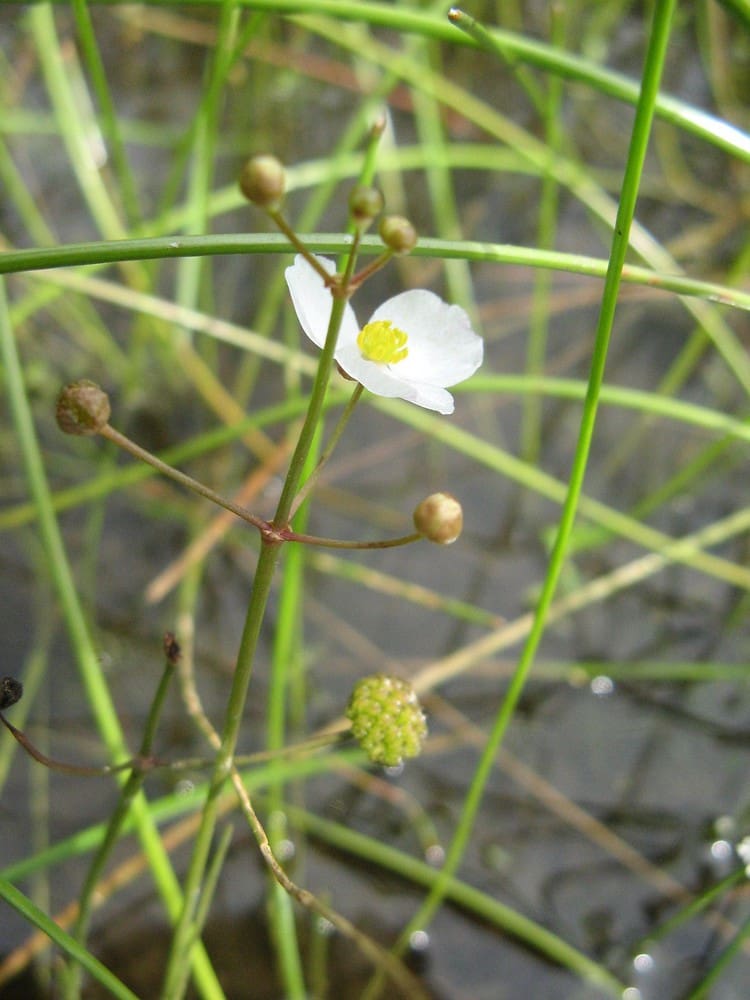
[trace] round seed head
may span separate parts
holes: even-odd
[[[463,514],[461,506],[457,499],[450,494],[441,492],[430,495],[415,508],[413,518],[416,529],[422,536],[435,543],[445,545],[455,542],[461,533],[463,525]]]
[[[381,192],[374,187],[359,185],[352,190],[349,199],[349,207],[352,219],[359,228],[366,229],[371,223],[382,211],[384,202]]]
[[[4,676],[0,678],[0,710],[4,710],[10,707],[19,701],[23,693],[23,686],[21,682],[10,676]]]
[[[239,187],[247,199],[261,208],[272,210],[277,209],[283,200],[286,190],[286,177],[284,167],[278,159],[270,155],[259,155],[250,159],[244,164],[239,179]]]
[[[402,216],[393,215],[383,217],[379,229],[379,235],[384,244],[398,255],[409,253],[416,245],[418,238],[416,230],[410,221]]]
[[[427,734],[426,720],[415,692],[409,683],[392,675],[379,674],[366,677],[359,681],[352,692],[346,714],[351,723],[352,734],[373,763],[391,767],[398,766],[404,759],[416,756],[421,752],[422,744]]]
[[[56,406],[56,417],[58,425],[64,433],[82,436],[97,434],[109,421],[111,410],[108,396],[97,384],[87,379],[81,379],[66,385],[59,394]]]

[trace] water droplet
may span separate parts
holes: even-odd
[[[275,851],[276,857],[280,862],[284,862],[288,861],[294,857],[296,852],[294,842],[287,838],[285,838],[278,842]]]
[[[329,937],[334,933],[335,929],[334,925],[326,918],[321,916],[317,916],[315,922],[315,927],[317,935],[324,937]]]
[[[605,675],[600,675],[591,679],[590,688],[594,695],[602,697],[610,696],[614,693],[615,687],[613,680],[609,677]]]
[[[432,844],[425,850],[425,860],[431,867],[438,868],[442,867],[445,859],[445,852],[443,847],[439,844]]]
[[[423,930],[416,930],[410,937],[409,942],[411,950],[415,952],[424,952],[430,947],[430,938],[428,933]]]
[[[654,959],[649,953],[640,953],[633,958],[633,965],[637,973],[650,973],[654,967]]]
[[[732,857],[734,853],[731,843],[724,839],[714,841],[710,847],[710,853],[712,858],[717,861],[722,862]]]

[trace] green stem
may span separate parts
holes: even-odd
[[[255,12],[270,11],[276,16],[284,15],[295,16],[304,13],[328,14],[340,21],[344,19],[364,22],[402,34],[413,34],[445,41],[451,45],[478,45],[477,41],[457,32],[456,27],[466,32],[474,20],[460,10],[451,9],[450,24],[442,13],[410,9],[400,4],[385,4],[377,0],[342,3],[342,0],[238,0],[238,6],[251,8]],[[597,92],[635,106],[640,95],[637,81],[576,54],[562,51],[551,45],[517,33],[494,29],[489,34],[506,59],[509,55],[528,64],[592,88]],[[661,118],[750,163],[750,137],[732,124],[666,94],[660,94],[655,108]],[[164,8],[198,5],[208,8],[217,6],[223,0],[159,0],[158,6]],[[91,6],[118,6],[123,0],[90,0]],[[54,5],[65,6],[70,0],[53,0]]]
[[[287,745],[290,735],[304,732],[308,699],[304,673],[306,656],[303,629],[304,618],[302,604],[307,553],[303,547],[294,546],[285,550],[282,579],[277,600],[277,617],[271,658],[266,717],[266,747],[275,755],[271,759],[281,761],[275,754]],[[272,943],[279,987],[286,1000],[305,1000],[307,992],[293,897],[273,866],[269,866],[266,906],[268,928]],[[274,858],[282,856],[283,841],[288,837],[285,802],[289,789],[285,782],[274,782],[269,791],[266,806],[268,843]],[[313,469],[320,437],[319,433],[308,457],[307,469]],[[302,531],[306,528],[308,509],[306,505],[295,515]],[[301,781],[290,794],[299,801],[304,793]],[[299,853],[304,847],[300,843],[295,851],[295,865],[305,864]],[[254,828],[252,812],[246,808],[248,820]]]
[[[451,878],[455,873],[464,855],[497,753],[516,710],[547,622],[547,618],[562,571],[582,489],[597,412],[619,289],[655,105],[676,0],[660,0],[656,3],[645,63],[640,97],[636,112],[614,230],[607,273],[598,322],[586,397],[567,492],[560,519],[557,535],[528,636],[518,664],[488,738],[460,813],[460,819],[439,878],[418,911],[401,934],[397,948],[404,949],[415,929],[423,929],[429,922],[444,898]],[[370,998],[377,994],[381,982],[377,976],[367,994]]]
[[[111,758],[115,760],[128,757],[125,740],[77,594],[72,572],[53,508],[51,495],[27,397],[6,300],[4,284],[0,283],[0,354],[9,402],[22,452],[30,491],[37,507],[40,535],[52,579],[78,665],[81,680],[103,741]],[[139,793],[132,802],[132,818],[139,835],[144,853],[148,859],[158,890],[171,919],[175,919],[183,904],[177,880],[144,797]],[[205,953],[202,948],[195,953],[195,971],[204,995],[217,1000],[224,995]]]
[[[296,249],[283,234],[229,234],[197,236],[170,236],[90,242],[3,252],[0,256],[0,274],[28,272],[81,265],[96,265],[127,261],[176,258],[186,256],[286,253]],[[411,255],[416,258],[466,259],[471,262],[493,263],[556,270],[574,274],[602,278],[606,276],[607,261],[589,256],[515,245],[421,238]],[[664,262],[658,269],[627,264],[621,277],[626,282],[750,311],[750,291],[677,273]],[[311,233],[306,244],[317,253],[347,252],[351,246],[351,237],[337,233]],[[360,253],[382,253],[382,242],[375,236],[362,236]],[[135,299],[142,303],[148,302],[148,296]]]
[[[136,767],[131,772],[121,792],[118,803],[109,820],[104,838],[90,865],[79,899],[79,913],[71,936],[84,947],[90,923],[93,897],[107,862],[120,837],[123,825],[130,812],[133,799],[142,786],[146,771]],[[150,757],[158,723],[174,671],[174,665],[168,658],[150,708],[141,744],[139,758],[145,760]],[[82,966],[74,958],[65,981],[64,995],[67,1000],[76,1000],[80,995]]]
[[[73,10],[82,53],[100,109],[102,129],[108,147],[122,200],[124,211],[130,225],[138,224],[141,220],[137,185],[130,167],[116,109],[107,80],[107,75],[96,38],[87,0],[73,0]]]
[[[344,298],[333,298],[331,315],[325,344],[322,351],[306,417],[293,455],[273,522],[277,528],[285,527],[290,516],[295,497],[298,491],[306,459],[320,418],[333,363],[334,352],[339,329],[346,304]]]
[[[292,506],[291,517],[296,512],[305,500],[316,483],[324,467],[334,450],[365,388],[358,382],[334,429],[327,444],[314,469],[299,491]]]
[[[732,940],[720,954],[708,972],[697,986],[686,996],[686,1000],[707,1000],[711,989],[725,972],[727,967],[744,947],[750,936],[750,917],[741,924]]]
[[[221,740],[206,798],[189,868],[185,880],[183,909],[176,925],[166,969],[162,994],[163,1000],[177,1000],[184,995],[189,973],[189,959],[195,939],[194,929],[203,881],[218,814],[220,794],[231,771],[241,724],[258,641],[280,549],[280,542],[261,534],[262,544],[227,706]],[[321,354],[305,420],[289,468],[273,522],[276,527],[286,527],[307,458],[323,409],[338,333],[346,304],[344,299],[334,297],[325,344]]]
[[[531,376],[543,374],[546,358],[550,307],[551,271],[541,270],[535,274],[525,367],[526,373]],[[552,171],[543,173],[537,227],[537,244],[546,249],[552,249],[555,243],[559,205],[559,185]],[[537,463],[541,448],[542,408],[540,399],[530,395],[524,399],[521,428],[521,456],[528,462]],[[551,163],[561,148],[562,117],[561,113],[563,90],[560,78],[552,77],[549,82],[548,94],[541,107]],[[565,47],[563,20],[554,4],[550,14],[553,37],[561,49]]]
[[[303,727],[307,702],[304,669],[304,644],[301,602],[307,552],[298,546],[287,551],[279,597],[277,625],[272,657],[267,719],[267,746],[272,750],[280,749],[286,740],[288,726],[298,731]],[[295,899],[318,910],[311,895],[298,890],[288,879],[275,857],[282,839],[286,836],[285,803],[287,787],[281,782],[273,786],[269,799],[268,855],[260,838],[258,842],[273,875],[267,897],[268,921],[281,985],[287,1000],[304,1000],[307,992],[296,928],[294,905]],[[318,428],[306,457],[299,483],[306,480],[305,489],[297,491],[289,513],[290,519],[298,514],[298,528],[305,533],[308,513],[306,506],[300,508],[319,471],[333,450],[362,391],[361,386],[357,386],[322,457],[318,458],[322,424]],[[325,276],[326,285],[347,299],[354,290],[351,278],[363,231],[350,217],[348,229],[352,242],[337,266],[344,272],[343,283],[336,287],[329,285],[330,276]],[[381,116],[368,133],[359,181],[363,185],[371,184],[375,169],[377,149],[385,123]],[[261,828],[248,797],[245,810],[252,828]],[[332,924],[345,933],[340,921],[334,919]],[[313,258],[317,270],[323,270],[317,260]]]
[[[320,263],[315,256],[299,238],[280,210],[269,210],[268,214],[280,231],[289,241],[292,246],[310,265],[322,279],[326,286],[330,287],[332,283],[332,277]]]
[[[201,897],[201,891],[218,814],[219,797],[231,769],[240,728],[256,649],[279,550],[279,545],[262,544],[226,712],[220,749],[217,754],[213,772],[202,811],[201,823],[196,836],[190,864],[184,883],[184,904],[176,925],[166,968],[162,996],[163,1000],[176,1000],[184,994],[189,973],[189,959],[194,943],[194,928]]]
[[[0,878],[0,898],[19,913],[31,925],[35,926],[63,951],[78,961],[106,989],[108,994],[118,1000],[138,1000],[138,997],[89,952],[80,945],[53,920],[13,885],[4,878]]]

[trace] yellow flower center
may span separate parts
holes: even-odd
[[[357,344],[364,358],[377,363],[388,364],[393,364],[403,360],[409,354],[406,345],[408,338],[407,334],[393,325],[387,320],[380,320],[367,324],[358,335]]]

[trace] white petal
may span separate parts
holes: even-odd
[[[436,295],[428,290],[419,289],[407,291],[387,300],[373,314],[371,321],[387,319],[408,335],[408,356],[393,368],[401,379],[443,387],[453,385],[467,378],[477,370],[483,360],[483,341],[473,330],[467,313],[459,306],[447,304]]]
[[[443,388],[429,384],[401,379],[400,372],[403,362],[393,366],[381,365],[363,358],[355,342],[336,351],[336,360],[346,373],[374,394],[390,398],[400,398],[443,414],[453,413],[454,401],[452,395]]]
[[[425,408],[436,411],[444,415],[448,415],[454,412],[454,399],[451,393],[444,388],[438,386],[419,383],[405,383],[406,391],[400,394],[400,398]]]
[[[332,306],[332,297],[322,278],[301,255],[297,255],[293,265],[286,269],[285,276],[297,317],[306,335],[320,348],[324,347]],[[348,302],[345,307],[338,342],[356,340],[359,330],[355,315]],[[326,258],[315,256],[329,274],[335,273],[335,263]]]

